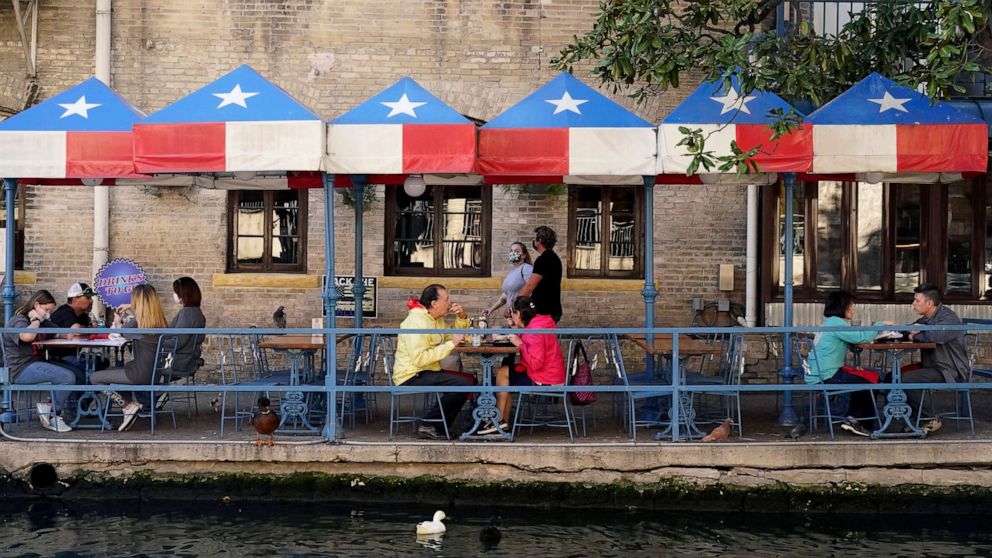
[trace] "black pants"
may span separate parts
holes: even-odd
[[[836,416],[851,416],[860,419],[871,419],[865,422],[873,422],[876,415],[876,409],[872,391],[864,390],[836,396],[838,403],[847,399],[849,402],[846,409],[841,409],[842,403],[831,411]],[[834,376],[823,382],[827,384],[866,384],[870,383],[864,378],[855,374],[851,374],[839,369]]]
[[[421,371],[417,375],[403,383],[403,385],[420,386],[469,386],[475,383],[465,377],[434,371]],[[442,393],[441,402],[444,412],[444,418],[450,431],[459,412],[465,403],[468,393],[461,392],[459,393]],[[422,419],[429,420],[441,418],[441,409],[435,404]]]

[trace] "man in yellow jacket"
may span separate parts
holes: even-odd
[[[472,381],[464,377],[442,372],[440,362],[452,352],[455,346],[462,342],[464,334],[412,333],[398,335],[393,374],[394,385],[429,386],[472,386]],[[447,290],[442,285],[434,284],[425,288],[419,299],[410,298],[408,316],[400,325],[400,329],[444,329],[448,327],[443,318],[449,314],[456,314],[454,329],[467,329],[470,324],[467,314],[461,306],[450,302]],[[431,439],[446,439],[467,397],[467,393],[442,393],[440,408],[436,405],[424,416],[416,431],[420,437]],[[445,431],[438,430],[432,422],[442,418],[447,426]]]

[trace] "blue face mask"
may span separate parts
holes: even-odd
[[[522,260],[523,256],[520,253],[510,250],[507,255],[507,258],[510,263],[517,263]]]

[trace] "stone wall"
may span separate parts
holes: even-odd
[[[482,120],[490,119],[555,75],[548,61],[569,38],[590,28],[598,9],[598,0],[516,0],[498,3],[389,0],[377,2],[314,0],[203,2],[199,0],[116,0],[113,13],[112,86],[148,113],[157,110],[245,62],[330,120],[407,74],[465,115]],[[261,287],[251,281],[221,288],[225,268],[226,192],[160,188],[113,188],[111,202],[111,257],[130,257],[142,264],[167,303],[170,279],[183,274],[194,276],[204,289],[204,310],[211,326],[267,325],[274,307],[285,304],[291,326],[307,326],[320,312],[319,276],[323,269],[323,193],[309,192],[308,271],[313,287]],[[718,264],[734,263],[739,271],[734,298],[742,301],[746,196],[743,187],[658,186],[655,200],[655,270],[661,295],[658,306],[659,323],[685,324],[691,297],[717,298]],[[21,292],[45,287],[60,295],[73,282],[91,277],[92,195],[85,187],[29,187],[28,192],[26,270],[36,273],[35,283],[22,285]],[[42,3],[38,63],[43,99],[92,75],[95,18],[93,2],[53,0]],[[497,296],[497,286],[509,265],[501,258],[510,240],[529,240],[534,226],[548,223],[559,232],[563,253],[567,231],[566,198],[526,193],[519,197],[494,188],[492,280],[460,281],[452,294],[474,312]],[[564,296],[567,325],[635,325],[643,322],[642,281],[570,281]],[[384,188],[378,188],[379,202],[364,216],[365,274],[382,276]],[[433,279],[401,281],[382,282],[379,325],[395,325],[405,312],[403,301]],[[0,7],[0,75],[23,75],[23,59],[10,5]],[[339,274],[353,271],[354,222],[351,209],[337,203],[336,264]],[[680,90],[657,97],[638,107],[622,95],[613,97],[650,121],[657,122],[699,82],[688,78]],[[578,67],[575,75],[594,84],[587,67]]]

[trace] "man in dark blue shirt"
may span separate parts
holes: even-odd
[[[75,283],[67,290],[67,302],[55,310],[51,315],[50,320],[56,327],[65,328],[87,328],[97,326],[91,322],[90,314],[93,304],[93,297],[96,293],[85,283]],[[85,383],[85,362],[77,356],[76,351],[71,349],[60,351],[50,349],[49,354],[54,358],[78,371],[76,376],[80,383]],[[96,369],[101,370],[109,366],[109,362],[105,359],[99,359]],[[78,335],[74,334],[62,335],[70,339],[86,334],[82,332]]]

